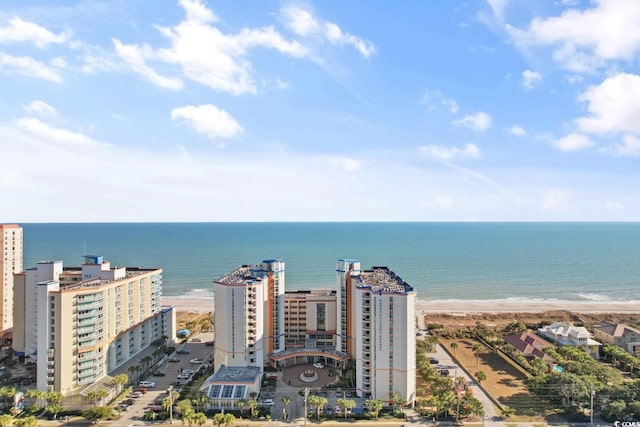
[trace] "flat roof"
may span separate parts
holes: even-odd
[[[413,291],[413,287],[409,285],[386,266],[375,266],[370,270],[365,270],[361,272],[359,276],[355,276],[356,278],[360,277],[360,283],[355,283],[359,286],[370,287],[375,292],[381,291],[386,292],[403,293]]]
[[[221,365],[218,370],[207,379],[203,384],[226,383],[254,383],[260,375],[260,368],[256,367],[228,367],[225,365]]]

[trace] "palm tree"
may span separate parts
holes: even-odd
[[[247,406],[248,402],[246,399],[239,399],[236,404],[240,412],[241,417],[242,417],[244,408]]]
[[[136,373],[136,382],[137,380],[140,369],[140,366],[136,365],[133,365],[128,367],[128,371],[132,374]]]
[[[456,355],[456,351],[458,347],[459,346],[457,342],[452,342],[451,341],[450,346],[454,354],[454,356]]]
[[[315,407],[316,411],[317,418],[319,421],[320,417],[320,414],[322,410],[326,405],[328,402],[327,398],[321,396],[315,395],[311,395],[308,399],[309,404],[313,405]]]
[[[343,413],[345,420],[347,417],[347,413],[348,411],[356,406],[356,402],[352,400],[351,400],[340,398],[341,399],[337,399],[336,403]]]
[[[259,405],[257,400],[253,398],[252,398],[247,403],[251,413],[251,418],[255,418],[256,412],[257,409]]]
[[[287,410],[288,406],[291,402],[291,398],[288,396],[283,396],[281,399],[281,403],[282,403],[284,407],[283,410],[283,418],[285,421],[288,417],[287,414]]]
[[[485,372],[483,371],[479,371],[475,373],[476,380],[480,383],[488,378]]]
[[[195,424],[199,426],[202,426],[207,420],[207,418],[205,414],[201,412],[198,412],[194,413],[191,421]]]
[[[384,404],[384,402],[380,399],[369,399],[365,401],[365,405],[371,414],[373,414],[375,418],[377,418],[380,410],[381,410]]]
[[[154,359],[150,356],[146,356],[142,358],[140,362],[141,362],[144,367],[143,371],[148,371],[149,366],[150,362]]]
[[[5,405],[9,400],[10,399],[14,397],[17,392],[17,389],[13,386],[1,386],[0,389],[0,397],[3,397]]]
[[[477,343],[473,346],[472,350],[475,356],[476,356],[477,364],[477,370],[479,367],[479,358],[481,353],[484,349],[484,347],[482,344],[478,343]]]
[[[215,413],[213,417],[213,424],[218,427],[220,427],[224,425],[225,423],[225,414],[221,413]]]
[[[233,425],[235,421],[235,417],[234,415],[230,413],[226,413],[224,416],[224,425],[225,427],[229,427]]]
[[[208,402],[209,399],[206,393],[202,391],[198,391],[196,392],[195,392],[191,400],[193,404],[197,408],[195,409],[200,410],[201,405],[207,402]]]
[[[14,423],[14,427],[36,427],[38,423],[37,419],[35,416],[31,415],[24,418],[20,418],[15,420]]]
[[[117,392],[117,394],[121,392],[124,385],[128,383],[129,380],[127,374],[121,374],[114,376],[113,381],[114,386],[116,386]]]

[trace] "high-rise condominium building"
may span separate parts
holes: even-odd
[[[391,402],[394,391],[410,403],[415,400],[416,380],[415,303],[416,291],[386,267],[373,267],[372,269],[353,273],[347,278],[348,286],[348,297],[350,309],[347,318],[350,334],[348,341],[350,349],[349,353],[354,357],[356,370],[356,393],[362,397],[371,397]],[[337,280],[341,280],[340,273]]]
[[[171,340],[176,336],[175,315],[172,307],[161,308],[162,282],[162,270],[125,267],[113,267],[100,256],[85,256],[85,263],[80,267],[63,267],[62,261],[43,261],[15,276],[14,295],[15,304],[14,317],[14,349],[25,362],[34,362],[37,366],[37,386],[38,390],[57,391],[65,395],[75,394],[101,379],[157,340]]]
[[[261,369],[267,363],[269,355],[283,351],[285,347],[284,315],[285,263],[280,260],[265,260],[261,264],[253,266],[244,265],[227,274],[214,282],[214,318],[215,332],[214,363],[216,371],[222,364],[228,367],[238,367],[255,366]]]
[[[23,267],[23,230],[20,226],[13,224],[0,225],[0,235],[2,251],[0,258],[0,342],[13,325],[13,277],[14,273],[21,272]]]
[[[255,267],[244,266],[215,281],[215,299],[216,369],[221,366],[263,366],[268,363],[273,367],[284,367],[301,363],[317,363],[343,369],[351,365],[356,369],[356,392],[359,397],[370,397],[391,402],[394,391],[411,403],[415,400],[416,377],[415,354],[415,305],[416,291],[386,267],[374,267],[370,270],[361,270],[359,260],[339,260],[337,266],[337,290],[302,290],[286,292],[283,300],[268,283],[271,272],[280,269],[284,278],[284,263],[271,261]],[[285,341],[270,349],[268,343],[284,335]],[[284,280],[282,286],[277,288],[277,292],[284,292]]]

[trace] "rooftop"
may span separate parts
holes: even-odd
[[[222,365],[218,370],[205,381],[206,384],[217,383],[229,383],[227,382],[235,383],[242,382],[253,383],[260,374],[260,368],[256,367],[229,367]]]
[[[370,287],[373,292],[383,292],[402,293],[414,291],[412,287],[399,277],[387,267],[381,266],[375,266],[370,270],[366,270],[360,273],[359,277],[361,282],[356,285],[361,286]]]

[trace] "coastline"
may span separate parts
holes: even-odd
[[[553,311],[568,311],[578,313],[617,313],[640,314],[640,301],[586,300],[574,301],[550,299],[500,299],[496,300],[416,300],[416,314],[427,314],[444,313],[463,316],[467,314],[490,313],[539,313]],[[178,312],[206,313],[214,311],[214,301],[212,297],[191,298],[187,297],[166,297],[162,296],[162,306],[175,306]]]

